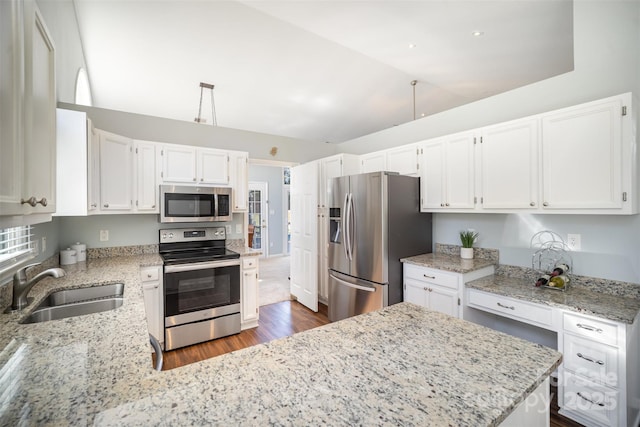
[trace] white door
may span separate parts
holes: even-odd
[[[291,292],[299,302],[315,312],[318,311],[317,255],[318,251],[317,232],[318,162],[310,162],[310,163],[298,166],[291,169],[291,265],[291,274],[290,278]]]
[[[268,238],[268,186],[266,182],[249,182],[249,195],[248,199],[249,215],[248,222],[250,231],[253,226],[253,235],[250,247],[254,249],[258,249],[262,251],[261,257],[268,256],[269,245]]]

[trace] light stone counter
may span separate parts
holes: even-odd
[[[556,351],[407,303],[403,303],[261,345],[165,372],[152,371],[139,270],[140,265],[160,265],[157,254],[92,260],[62,279],[45,279],[33,288],[36,303],[53,289],[119,281],[125,282],[125,304],[117,310],[31,325],[16,323],[26,314],[0,314],[2,402],[0,424],[109,425],[384,425],[497,425],[557,367],[562,356]]]
[[[401,262],[420,266],[463,274],[481,269],[485,267],[497,265],[495,260],[481,258],[467,259],[463,259],[456,255],[441,253],[428,253],[401,259]]]
[[[526,279],[501,275],[493,275],[468,282],[464,285],[468,288],[475,289],[540,304],[556,307],[624,323],[632,324],[640,311],[640,299],[594,291],[584,287],[569,287],[565,292],[551,289],[535,287],[532,278]]]

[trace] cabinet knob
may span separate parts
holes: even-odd
[[[21,199],[21,204],[28,204],[33,207],[35,207],[38,202],[37,202],[35,197],[31,196],[31,197],[25,200],[26,199]]]
[[[535,206],[535,203],[534,202],[530,202],[530,206],[533,207]]]
[[[202,183],[204,179],[202,178],[200,180]]]
[[[147,274],[147,277],[150,278],[153,276],[151,274]]]
[[[103,205],[104,208],[108,208],[109,206],[109,204],[107,203]]]
[[[444,203],[441,203],[440,206],[443,207],[444,207]]]
[[[451,205],[448,203],[445,204],[447,207]]]
[[[40,198],[42,199],[36,202],[40,204],[44,207],[46,207],[48,203],[47,199],[43,197],[44,198]]]
[[[543,202],[543,206],[545,206],[545,207],[550,205],[547,203],[549,202]]]
[[[155,209],[156,207],[156,206],[154,203],[152,206],[152,209]]]
[[[93,208],[97,208],[97,203],[92,203],[91,206]]]
[[[196,180],[195,176],[193,179],[194,183]]]

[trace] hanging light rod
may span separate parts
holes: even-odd
[[[416,118],[416,108],[415,91],[415,87],[417,83],[417,80],[413,80],[409,83],[412,85],[413,95],[413,120],[417,119]]]
[[[200,99],[198,113],[198,117],[194,119],[195,122],[200,123],[206,123],[205,119],[201,118],[202,107],[203,93],[205,89],[210,90],[211,99],[212,121],[212,126],[217,126],[217,122],[215,108],[214,96],[213,92],[215,85],[203,82],[200,82],[200,89],[201,87],[200,95]]]

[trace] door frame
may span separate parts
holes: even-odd
[[[249,181],[248,188],[249,193],[252,191],[261,191],[260,210],[261,208],[261,245],[260,250],[262,251],[261,258],[265,258],[269,256],[269,214],[268,183],[263,181]],[[248,221],[250,220],[250,202],[249,204],[247,213]]]

